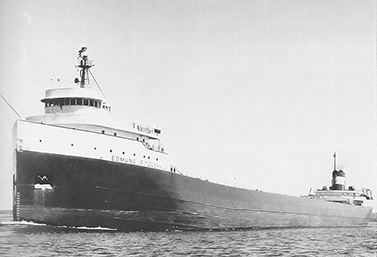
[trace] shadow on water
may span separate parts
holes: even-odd
[[[108,230],[104,228],[75,228],[57,227],[27,222],[12,222],[12,212],[4,213],[0,211],[0,256],[78,256],[109,255],[120,256],[239,256],[376,256],[377,248],[377,222],[366,227],[350,228],[309,228],[239,230],[217,231],[195,231],[141,232],[133,232],[127,233]]]
[[[97,233],[101,232],[110,233],[128,233],[126,232],[118,231],[115,229],[99,227],[78,227],[56,226],[52,226],[44,224],[37,223],[24,221],[17,222],[13,221],[13,215],[11,210],[0,210],[0,227],[9,226],[14,229],[17,229],[26,233],[34,231],[43,232],[74,232]],[[313,230],[317,231],[324,230],[332,231],[330,230],[348,229],[352,230],[356,228],[348,227],[328,227],[306,228],[296,227],[298,228],[256,228],[240,229],[218,230],[189,231],[181,231],[181,230],[161,232],[131,232],[134,233],[176,233],[180,232],[189,233],[224,233],[256,231],[262,231],[262,233],[268,231],[288,231],[292,230],[296,231],[303,230]],[[369,222],[369,224],[363,227],[373,227],[377,228],[377,222]]]

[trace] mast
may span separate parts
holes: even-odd
[[[75,67],[81,68],[80,73],[80,79],[76,78],[75,81],[75,83],[79,83],[80,81],[80,87],[83,88],[88,88],[90,87],[89,78],[89,70],[93,65],[92,64],[92,60],[90,60],[88,59],[88,55],[83,55],[81,54],[87,50],[87,47],[82,47],[80,51],[79,49],[79,57],[78,55],[79,64]]]
[[[333,169],[335,172],[336,168],[336,153],[335,151],[333,156],[334,158],[334,169]]]

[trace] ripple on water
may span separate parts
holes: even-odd
[[[126,233],[106,231],[86,231],[44,226],[35,226],[28,224],[0,223],[0,255],[5,256],[131,256],[363,256],[376,256],[377,248],[377,227],[375,223],[368,227],[356,228],[328,228],[306,229],[286,229],[264,230],[205,232],[160,232],[154,233],[150,232]]]

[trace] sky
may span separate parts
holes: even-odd
[[[371,0],[360,1],[300,0],[251,1],[192,0],[130,1],[110,0],[20,1],[0,0],[0,93],[23,118],[43,113],[42,99],[45,90],[56,87],[71,87],[78,74],[75,67],[78,50],[83,46],[88,47],[88,54],[95,64],[92,72],[112,106],[113,114],[123,120],[158,127],[162,130],[162,141],[173,162],[183,173],[228,185],[298,196],[308,194],[309,190],[330,186],[333,163],[333,153],[337,152],[338,169],[344,169],[348,186],[372,188],[377,199],[376,98],[376,2]],[[0,98],[0,209],[12,209],[12,126],[18,117],[4,101]]]

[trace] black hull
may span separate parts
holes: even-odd
[[[367,218],[371,212],[370,208],[352,206],[242,189],[221,185],[161,170],[140,166],[93,159],[27,151],[20,152],[16,151],[16,175],[14,201],[14,219],[31,221],[61,226],[88,227],[103,227],[126,231],[196,230],[238,229],[259,228],[296,227],[353,226],[367,225]],[[51,185],[51,189],[41,187]]]

